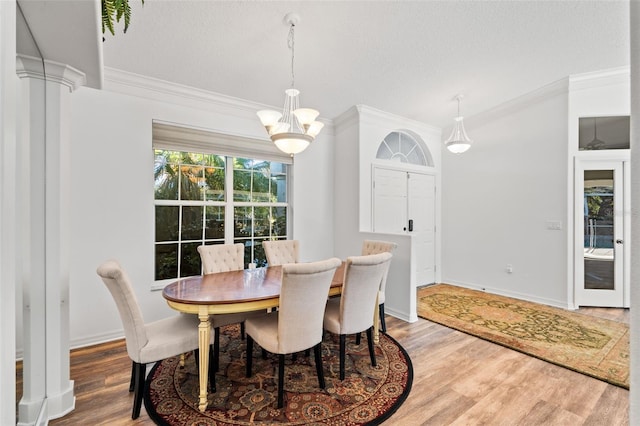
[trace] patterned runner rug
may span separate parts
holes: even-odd
[[[391,337],[381,333],[379,343],[376,347],[377,367],[371,367],[366,337],[363,333],[360,346],[355,345],[355,339],[349,335],[347,341],[346,374],[344,382],[339,380],[338,338],[326,332],[322,350],[326,389],[322,391],[318,386],[313,353],[307,358],[300,352],[294,361],[290,355],[286,356],[285,375],[285,401],[283,409],[277,409],[277,356],[270,354],[266,360],[262,360],[260,348],[256,347],[253,356],[253,377],[245,378],[245,341],[241,339],[238,325],[221,328],[220,351],[220,369],[216,377],[217,392],[209,394],[209,406],[202,414],[198,409],[198,376],[192,353],[187,355],[184,367],[180,366],[179,357],[171,358],[156,364],[148,375],[144,401],[149,416],[159,425],[220,425],[275,424],[292,425],[315,424],[350,425],[377,425],[389,418],[404,401],[410,392],[413,376],[411,360],[403,348]]]
[[[570,311],[515,299],[444,284],[439,284],[418,289],[418,316],[481,338],[624,388],[629,388],[629,328],[627,324],[585,315]]]

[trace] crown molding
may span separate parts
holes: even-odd
[[[465,127],[468,131],[470,128],[477,127],[491,121],[496,120],[547,99],[560,95],[568,96],[569,88],[569,78],[566,77],[507,101],[497,106],[474,115],[470,116],[464,118]],[[449,134],[453,126],[448,126],[443,129],[443,134]]]
[[[407,118],[370,107],[365,105],[360,104],[355,106],[360,116],[361,121],[369,124],[378,125],[382,122],[384,122],[389,126],[395,127],[399,130],[404,128],[408,128],[414,131],[418,129],[423,132],[433,133],[439,135],[442,129],[439,127],[415,120]]]
[[[86,75],[82,72],[68,65],[48,60],[43,60],[39,58],[20,54],[16,56],[16,73],[19,78],[34,78],[54,82],[67,87],[72,92],[79,87],[86,85]]]
[[[569,76],[569,90],[574,91],[594,88],[599,87],[629,83],[630,79],[630,66],[623,66],[625,67],[620,67],[597,71],[572,75]]]
[[[215,106],[234,111],[236,116],[254,116],[257,111],[263,109],[273,109],[277,110],[282,107],[277,107],[204,90],[181,84],[129,72],[107,67],[105,66],[103,90],[109,91],[126,95],[139,97],[154,101],[171,103],[191,108],[208,110]],[[334,124],[332,120],[319,117],[318,120],[325,124],[325,132],[331,130]]]

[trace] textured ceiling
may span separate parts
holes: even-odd
[[[290,51],[287,46],[288,27],[282,20],[289,11],[299,14],[301,19],[296,28],[295,70],[297,87],[301,92],[301,105],[318,109],[322,117],[334,118],[353,105],[362,104],[402,116],[439,126],[448,126],[456,112],[455,94],[464,93],[460,113],[467,116],[481,112],[535,89],[573,74],[629,65],[629,4],[625,1],[374,1],[313,1],[291,2],[149,0],[130,0],[133,7],[132,23],[127,33],[107,34],[103,46],[104,66],[175,82],[269,105],[280,106],[290,82]]]

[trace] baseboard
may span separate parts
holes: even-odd
[[[418,319],[417,314],[410,315],[404,312],[400,312],[390,308],[389,307],[385,305],[385,315],[389,315],[404,321],[407,322],[412,323],[418,321]]]
[[[446,280],[448,281],[441,284],[448,284],[473,290],[481,291],[502,296],[504,296],[527,301],[564,309],[570,309],[568,303],[566,302],[550,299],[542,298],[534,295],[505,290],[501,288],[497,288],[470,283],[461,282],[453,280]]]

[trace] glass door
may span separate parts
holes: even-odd
[[[624,283],[624,221],[625,207],[623,161],[580,161],[576,168],[576,205],[576,237],[575,258],[576,280],[575,287],[576,305],[583,306],[623,307],[625,294]]]

